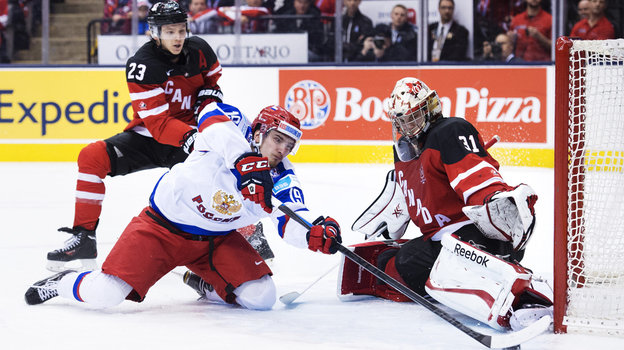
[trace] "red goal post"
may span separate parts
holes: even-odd
[[[554,274],[555,332],[584,332],[624,336],[624,40],[581,41],[562,37],[556,41],[555,113]]]

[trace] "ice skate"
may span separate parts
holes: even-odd
[[[35,283],[26,291],[25,296],[25,300],[27,304],[31,305],[35,305],[40,304],[54,297],[58,296],[57,285],[61,278],[67,274],[74,271],[72,270],[67,270],[58,273],[47,278],[39,281]]]
[[[513,331],[518,331],[527,327],[541,319],[542,317],[547,316],[553,317],[553,306],[548,306],[536,304],[531,305],[524,305],[521,309],[515,310],[509,320],[510,326]]]
[[[199,276],[187,269],[183,276],[183,282],[192,288],[200,295],[200,299],[206,298],[206,292],[214,292],[214,287],[206,282]]]
[[[80,271],[85,270],[92,270],[97,269],[96,259],[97,255],[96,239],[94,230],[87,230],[79,226],[72,229],[65,227],[59,229],[59,231],[72,234],[72,237],[65,241],[65,246],[61,248],[48,253],[47,256],[48,263],[46,267],[49,271],[57,272],[69,269]],[[81,266],[73,266],[79,264]]]
[[[263,232],[263,227],[261,222],[259,222],[255,225],[251,225],[237,230],[240,234],[241,233],[260,255],[266,262],[272,261],[274,257],[274,254]]]

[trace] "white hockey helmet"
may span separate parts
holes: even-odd
[[[418,137],[429,129],[430,125],[442,116],[441,107],[441,103],[435,90],[431,90],[425,83],[416,78],[411,77],[407,77],[397,81],[386,107],[393,126],[393,138],[398,157],[402,161],[409,161],[419,156],[420,152],[418,145]]]
[[[395,86],[388,101],[388,114],[397,132],[412,141],[422,133],[427,131],[431,123],[441,116],[441,104],[438,96],[435,90],[431,90],[425,83],[416,78],[409,77],[398,80]]]

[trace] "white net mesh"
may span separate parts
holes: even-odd
[[[570,80],[569,129],[568,148],[570,157],[568,183],[568,306],[563,323],[568,326],[568,331],[585,331],[624,335],[624,40],[575,41],[571,51],[569,76]]]

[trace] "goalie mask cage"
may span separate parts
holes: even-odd
[[[624,336],[624,40],[583,41],[560,37],[556,44],[555,190],[554,213],[555,235],[554,240],[555,332],[581,332]]]

